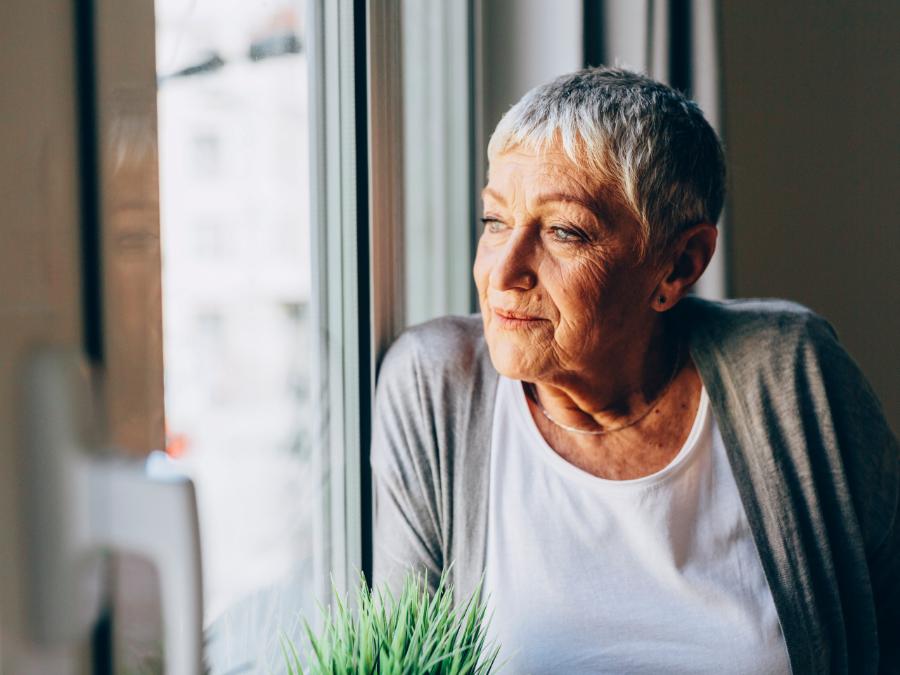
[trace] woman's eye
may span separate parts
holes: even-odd
[[[553,232],[554,237],[557,241],[564,242],[572,242],[581,240],[583,238],[576,232],[567,228],[559,226],[553,226],[549,228],[551,232]]]
[[[498,220],[490,218],[481,218],[482,222],[484,226],[485,231],[491,233],[498,233],[502,231],[505,227],[504,223]]]

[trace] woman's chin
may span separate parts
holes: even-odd
[[[506,341],[499,340],[488,343],[489,351],[495,370],[501,375],[510,379],[528,381],[534,381],[534,377],[539,371],[538,364],[534,362],[534,354],[525,352],[521,347],[510,344]]]

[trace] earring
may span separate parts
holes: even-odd
[[[658,303],[660,304],[664,304],[666,302],[666,298],[664,295],[660,295],[658,299]]]

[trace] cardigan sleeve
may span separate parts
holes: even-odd
[[[484,338],[482,318],[476,315],[441,317],[407,329],[390,348],[381,366],[375,399],[371,459],[374,499],[374,583],[387,584],[393,590],[399,589],[409,569],[424,573],[430,590],[435,590],[443,573],[457,602],[466,602],[477,587],[483,571],[486,542],[488,484],[492,414],[498,376],[491,363]]]
[[[840,345],[832,328],[822,319],[814,327],[836,435],[840,443],[851,494],[863,538],[875,606],[880,656],[879,673],[900,673],[900,552],[900,447],[885,418],[880,403],[858,366]]]
[[[427,401],[418,353],[420,348],[414,334],[406,333],[397,340],[388,352],[381,366],[375,399],[371,456],[374,508],[373,563],[373,583],[380,587],[386,585],[396,598],[409,571],[423,573],[431,591],[436,589],[443,565],[441,549],[437,491],[439,487],[434,465],[434,439],[428,428]]]
[[[878,624],[880,658],[879,673],[900,673],[900,642],[896,636],[900,636],[900,518],[898,518],[898,504],[895,494],[895,503],[890,517],[891,521],[886,538],[871,556],[870,569],[876,606],[876,613]]]

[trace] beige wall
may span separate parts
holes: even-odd
[[[794,0],[787,2],[721,2],[721,21],[724,127],[730,171],[730,275],[732,296],[780,296],[802,302],[829,319],[877,392],[895,432],[900,431],[900,228],[897,215],[900,196],[900,39],[900,3],[865,1],[821,2]]]

